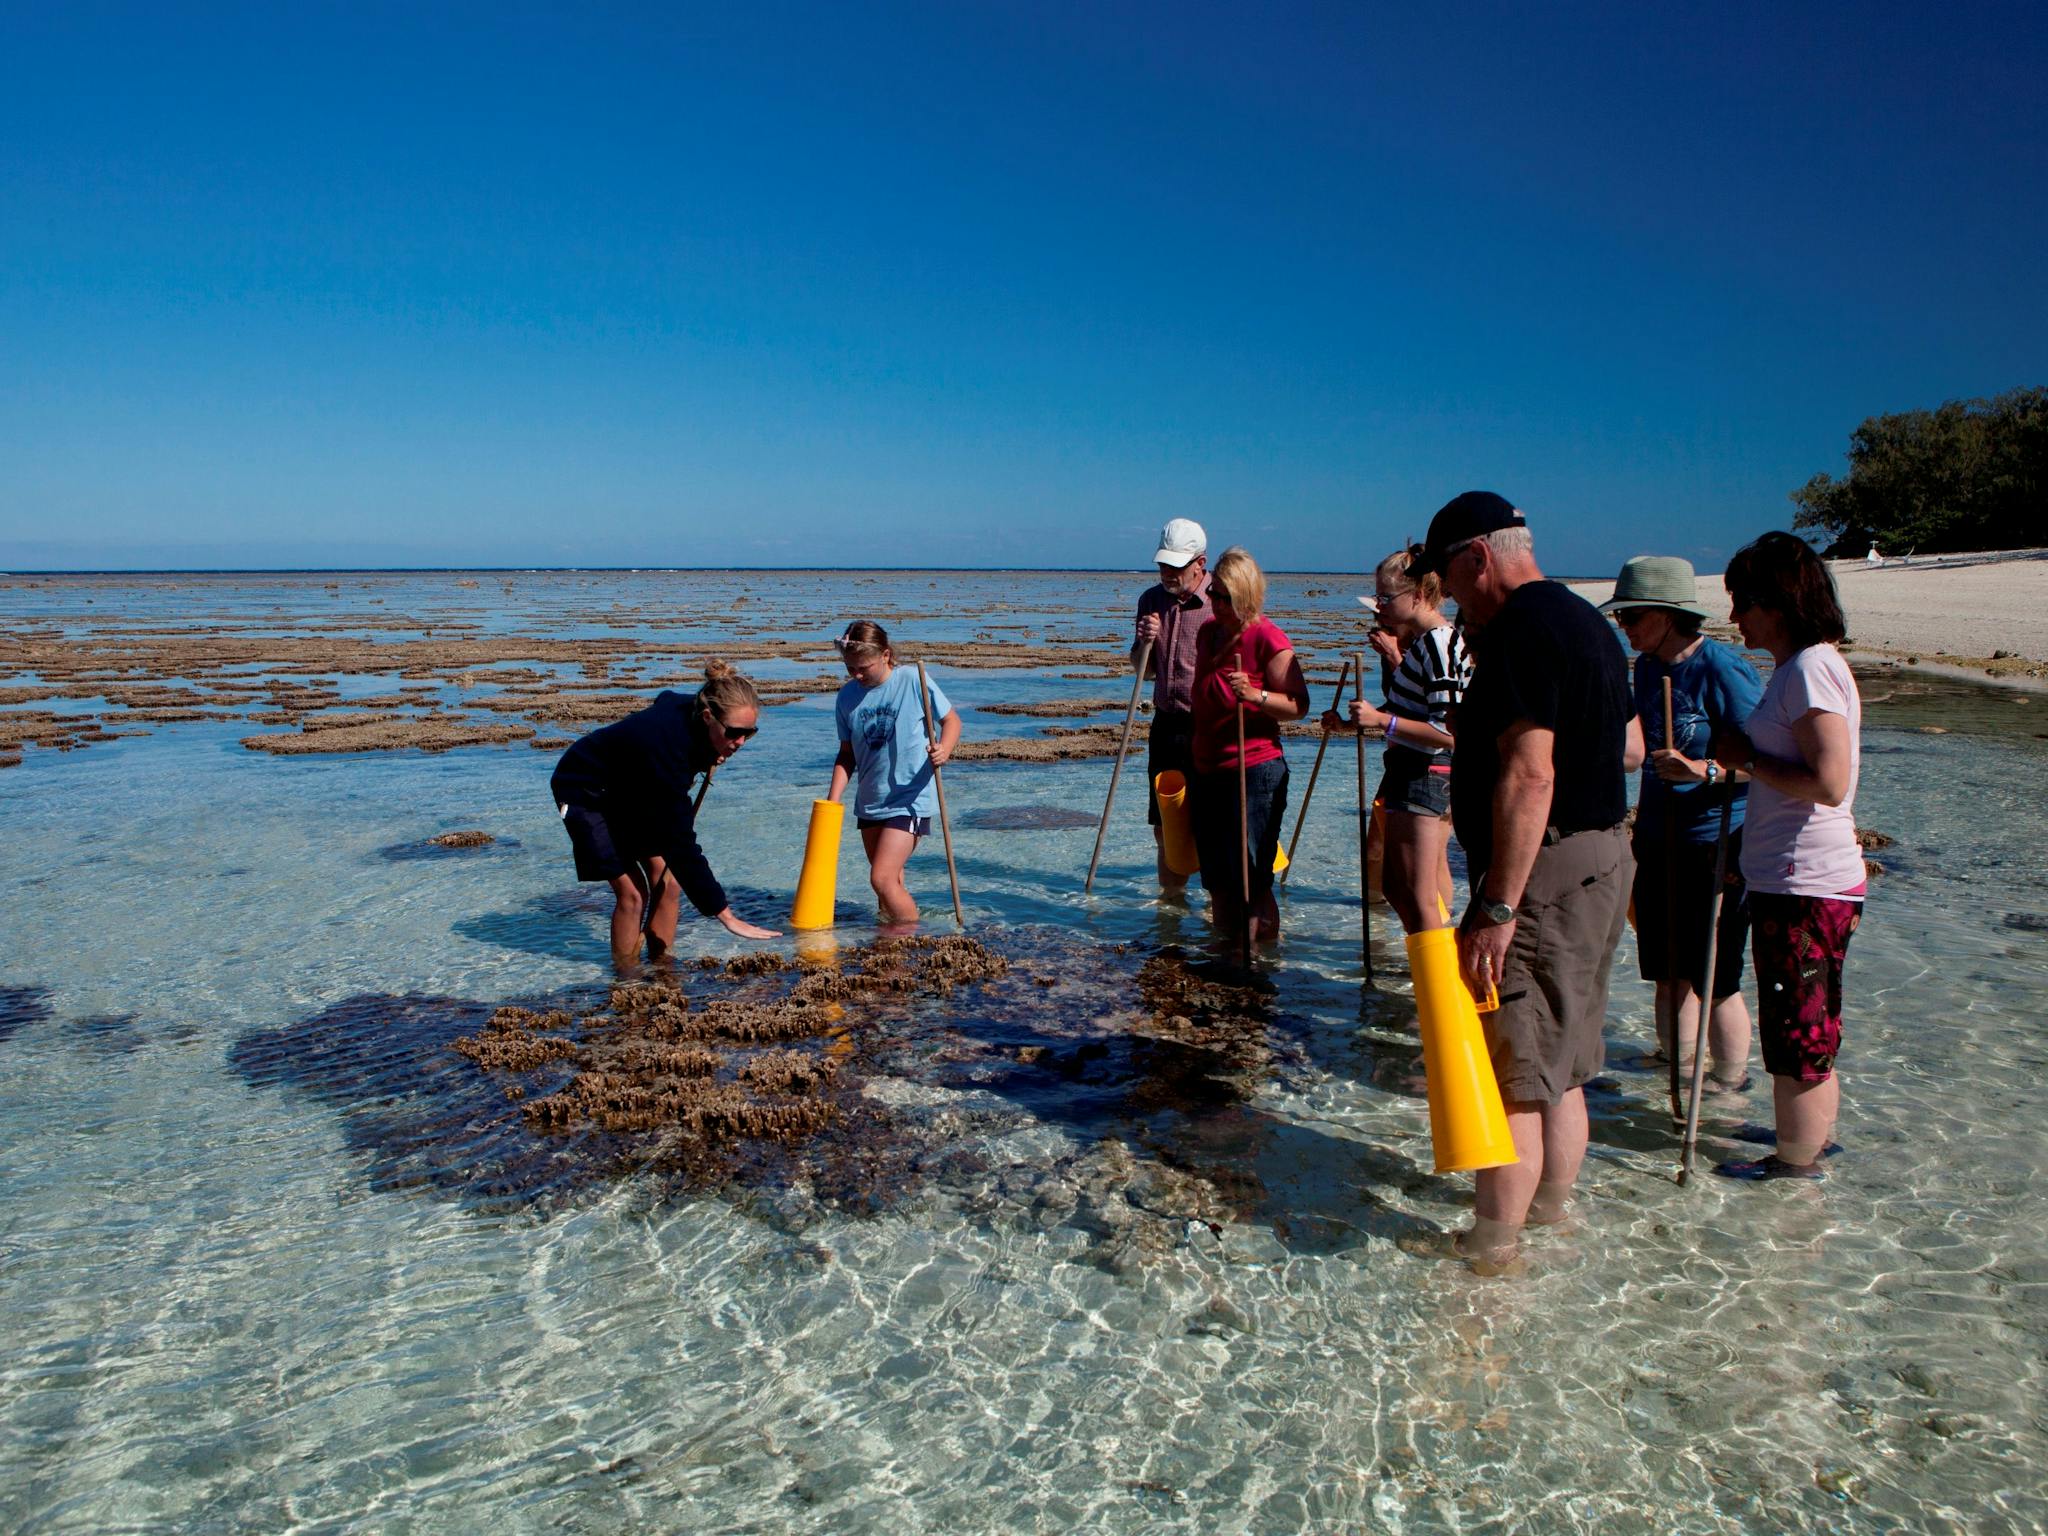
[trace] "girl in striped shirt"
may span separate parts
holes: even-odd
[[[1376,710],[1360,697],[1350,706],[1348,721],[1329,710],[1322,718],[1326,730],[1350,726],[1381,735],[1386,743],[1384,771],[1376,800],[1385,813],[1385,849],[1381,889],[1409,933],[1447,925],[1441,912],[1455,910],[1448,863],[1452,715],[1471,679],[1471,664],[1459,635],[1441,613],[1442,589],[1437,575],[1412,573],[1422,549],[1419,545],[1395,552],[1377,566],[1375,581],[1380,628],[1401,650],[1384,710]]]

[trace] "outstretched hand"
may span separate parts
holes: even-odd
[[[753,940],[764,940],[781,937],[780,931],[761,928],[738,918],[729,907],[717,914],[717,920],[730,932],[738,937]]]

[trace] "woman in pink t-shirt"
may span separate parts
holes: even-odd
[[[1307,687],[1288,637],[1263,614],[1266,580],[1253,558],[1243,548],[1230,548],[1212,567],[1210,593],[1214,616],[1198,631],[1192,701],[1194,779],[1190,796],[1191,823],[1216,924],[1222,933],[1236,937],[1247,920],[1240,864],[1249,855],[1250,913],[1257,917],[1256,937],[1263,942],[1277,939],[1279,927],[1272,872],[1287,795],[1287,766],[1279,737],[1280,723],[1305,717],[1309,707]],[[1243,720],[1245,816],[1239,823],[1239,719]]]
[[[1842,1036],[1842,963],[1862,912],[1866,876],[1852,813],[1859,772],[1860,700],[1853,676],[1837,648],[1846,626],[1831,574],[1803,539],[1772,531],[1736,553],[1723,577],[1745,646],[1770,653],[1776,667],[1743,731],[1725,733],[1713,744],[1716,761],[1751,778],[1740,866],[1750,894],[1753,952],[1765,1068],[1772,1074],[1778,1151],[1762,1160],[1725,1163],[1715,1171],[1735,1178],[1816,1178],[1838,1114],[1840,1090],[1834,1067]]]

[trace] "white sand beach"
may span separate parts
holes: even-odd
[[[1890,662],[2025,686],[2048,684],[2048,549],[1925,557],[1868,568],[1862,561],[1839,561],[1832,565],[1849,625],[1852,659]],[[1699,601],[1715,615],[1715,628],[1725,628],[1727,600],[1719,572],[1698,576]],[[1573,588],[1597,604],[1612,594],[1611,581],[1572,583]]]

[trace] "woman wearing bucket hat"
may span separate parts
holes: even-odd
[[[1763,694],[1757,671],[1734,649],[1700,634],[1707,610],[1696,601],[1696,577],[1691,563],[1679,557],[1639,556],[1626,561],[1603,611],[1611,612],[1636,652],[1633,698],[1652,750],[1644,762],[1634,835],[1636,870],[1633,891],[1641,975],[1654,984],[1659,1049],[1683,1058],[1696,1049],[1716,856],[1722,800],[1729,799],[1729,835],[1707,1035],[1712,1067],[1708,1091],[1733,1092],[1746,1087],[1751,1024],[1740,986],[1750,915],[1738,864],[1747,776],[1725,772],[1709,753],[1714,738],[1746,720]],[[1664,685],[1670,684],[1672,740],[1665,740]]]

